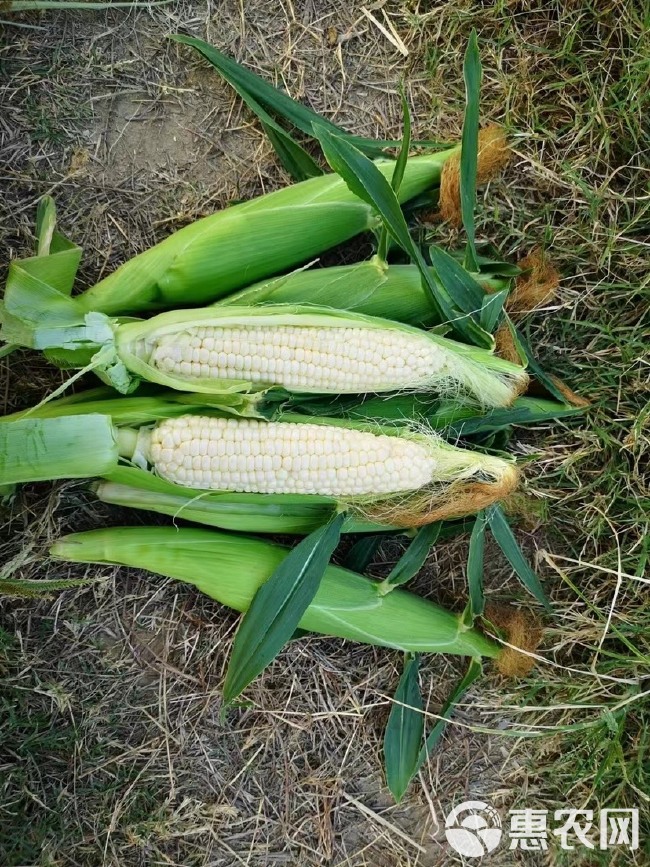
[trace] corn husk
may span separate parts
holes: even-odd
[[[375,258],[369,261],[349,265],[301,270],[266,280],[234,293],[219,301],[217,305],[304,304],[320,305],[388,319],[419,327],[427,327],[441,323],[427,291],[423,286],[421,274],[415,265],[387,265]],[[508,288],[509,280],[473,273],[473,278],[480,282],[489,293]],[[432,279],[438,282],[435,270],[430,268]]]
[[[356,197],[338,175],[326,174],[231,207],[182,228],[160,243],[130,260],[78,298],[84,310],[120,315],[148,310],[209,303],[243,286],[288,269],[376,225],[377,219],[370,206]],[[438,184],[444,161],[454,152],[454,148],[408,159],[399,194],[400,201],[405,202]],[[387,178],[391,178],[395,165],[394,161],[381,159],[375,163]]]
[[[108,564],[137,568],[191,584],[201,592],[229,607],[242,612],[248,609],[256,592],[275,570],[287,554],[287,549],[259,540],[200,529],[163,527],[129,527],[95,530],[64,537],[52,546],[50,553],[53,559],[101,565]],[[459,617],[428,601],[398,589],[386,594],[380,593],[378,583],[336,566],[328,566],[316,595],[299,624],[301,629],[325,635],[417,653],[436,652],[497,658],[501,651],[500,646],[475,629],[467,628]]]

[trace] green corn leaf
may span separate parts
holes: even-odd
[[[363,574],[377,552],[385,535],[383,534],[376,534],[362,537],[352,547],[344,559],[342,565],[349,570]]]
[[[292,550],[257,592],[237,631],[223,689],[224,703],[229,705],[275,657],[291,638],[315,595],[333,552],[339,541],[345,514],[339,514],[334,519],[305,538]]]
[[[403,136],[402,143],[395,166],[391,180],[391,186],[397,197],[403,178],[408,158],[411,140],[411,123],[410,114],[403,88],[401,90],[401,97],[403,120]],[[389,245],[389,240],[388,231],[386,225],[382,224],[377,253],[377,258],[381,263],[386,261]]]
[[[493,255],[486,255],[479,252],[476,257],[481,275],[487,276],[516,277],[522,273],[522,269],[517,265],[498,258],[498,250],[493,249],[490,245],[486,245],[482,248],[489,251]],[[451,250],[450,255],[462,265],[465,259],[464,251]]]
[[[216,49],[201,41],[190,37],[172,36],[173,40],[193,46],[202,53],[232,86],[246,104],[258,117],[283,166],[296,181],[300,181],[323,174],[322,170],[305,149],[285,130],[277,123],[257,97],[259,96],[249,77],[256,80],[258,77],[248,72]]]
[[[520,548],[509,524],[501,507],[497,505],[487,509],[487,519],[491,533],[520,580],[526,588],[546,609],[550,611],[550,605],[539,579],[525,558]]]
[[[403,123],[403,135],[400,149],[395,166],[391,181],[391,185],[397,196],[399,192],[404,175],[411,145],[411,122],[410,113],[403,87],[400,89]]]
[[[508,320],[511,331],[520,351],[524,356],[526,360],[528,370],[550,395],[560,401],[566,406],[570,405],[552,380],[545,372],[537,360],[530,345],[519,330]]]
[[[435,725],[427,737],[424,745],[421,750],[414,772],[413,777],[427,761],[431,753],[440,739],[448,722],[454,708],[469,688],[483,673],[481,658],[472,658],[469,665],[467,672],[455,688],[440,712],[441,718]]]
[[[517,399],[511,407],[495,409],[484,414],[456,418],[452,417],[447,426],[443,425],[446,438],[451,439],[504,430],[514,425],[530,425],[544,421],[559,419],[576,415],[585,411],[580,408],[571,407],[566,404],[534,397],[523,397]],[[439,424],[436,429],[440,428]]]
[[[487,296],[485,291],[479,283],[448,253],[438,246],[433,245],[428,249],[432,265],[440,281],[446,289],[452,304],[462,312],[471,316],[478,317]]]
[[[468,270],[479,271],[475,242],[475,207],[477,176],[479,124],[479,107],[481,80],[481,65],[476,31],[472,30],[465,55],[463,68],[466,93],[466,105],[462,136],[462,145],[460,167],[460,194],[462,219],[467,238],[467,247],[465,263]]]
[[[322,116],[293,99],[203,40],[181,34],[174,34],[168,37],[175,41],[191,46],[201,53],[213,66],[218,73],[237,91],[257,114],[255,105],[260,106],[267,112],[280,118],[310,137],[314,135],[313,128],[315,124],[325,127],[331,132],[344,137],[368,155],[374,157],[381,156],[386,147],[400,147],[400,140],[379,140],[350,134]],[[439,149],[449,146],[436,141],[426,140],[413,143],[418,146]]]
[[[487,524],[486,511],[480,511],[477,515],[470,539],[467,566],[467,574],[469,594],[469,608],[472,621],[477,617],[483,614],[485,603],[483,588],[485,533]]]
[[[419,270],[425,287],[429,293],[432,305],[443,322],[449,322],[458,334],[475,345],[492,348],[494,344],[492,336],[488,334],[469,316],[464,315],[452,304],[447,292],[433,278],[420,250],[411,237],[400,205],[393,189],[374,163],[348,141],[330,133],[324,126],[317,126],[314,130],[328,162],[334,171],[340,175],[353,193],[376,209],[380,215],[388,232],[407,253]]]
[[[284,167],[293,179],[298,182],[321,175],[323,171],[307,152],[289,135],[275,123],[263,122],[262,125],[265,132]]]
[[[502,315],[504,305],[509,293],[507,289],[505,289],[494,293],[486,295],[483,300],[479,320],[482,327],[489,333],[494,333],[497,325]]]
[[[380,585],[380,592],[386,593],[398,586],[407,583],[418,573],[424,564],[432,546],[438,541],[442,526],[442,522],[435,522],[419,529],[406,551],[384,581]]]
[[[395,694],[395,702],[392,706],[384,736],[384,761],[387,784],[395,800],[399,802],[405,793],[412,778],[417,773],[424,726],[423,705],[418,679],[419,656],[407,657],[404,670]]]

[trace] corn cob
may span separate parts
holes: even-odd
[[[351,526],[411,527],[436,520],[470,514],[506,495],[516,485],[517,473],[511,461],[450,446],[433,433],[414,432],[407,425],[383,428],[376,424],[276,413],[277,421],[237,419],[207,405],[194,414],[185,406],[160,397],[159,421],[152,426],[146,423],[156,417],[156,397],[87,401],[87,410],[105,409],[104,414],[84,412],[84,402],[61,401],[61,407],[42,407],[43,417],[14,417],[0,422],[0,485],[44,479],[102,476],[112,479],[118,467],[118,456],[141,467],[128,482],[136,508],[156,507],[155,493],[161,493],[160,512],[178,514],[188,506],[188,517],[205,515],[206,522],[228,527],[226,510],[236,513],[240,504],[245,521],[239,528],[255,530],[256,505],[263,502],[267,515],[298,517],[296,533],[324,514],[347,510]],[[147,467],[156,472],[164,489],[152,487],[146,480],[154,479]],[[275,495],[271,504],[265,498],[268,491]],[[84,435],[91,428],[93,439]],[[78,414],[68,414],[76,405]]]
[[[149,466],[165,480],[188,489],[286,495],[313,495],[374,523],[404,527],[420,525],[439,519],[470,514],[509,493],[517,483],[517,472],[511,461],[450,446],[433,433],[418,433],[405,428],[385,428],[359,423],[312,419],[285,414],[280,422],[189,415],[163,421],[151,428],[145,426],[138,431],[122,428],[117,433],[121,456],[143,466]]]
[[[139,568],[194,585],[200,591],[223,604],[238,611],[246,611],[259,587],[267,580],[286,555],[287,550],[264,541],[202,529],[162,527],[132,527],[103,529],[69,535],[54,544],[49,552],[54,559],[92,564],[110,564]],[[325,635],[417,653],[435,652],[496,658],[502,653],[500,646],[475,629],[468,629],[459,617],[428,601],[400,589],[384,595],[379,592],[378,583],[339,567],[329,565],[315,597],[300,623],[300,628]]]
[[[113,326],[115,367],[120,367],[122,380],[134,376],[173,388],[206,393],[249,392],[277,386],[293,392],[330,394],[380,392],[405,390],[450,392],[456,396],[488,406],[509,405],[527,383],[525,369],[499,358],[487,350],[472,347],[406,325],[364,315],[306,306],[249,307],[218,307],[164,313],[143,322],[130,322]]]

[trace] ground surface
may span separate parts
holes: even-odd
[[[0,862],[4,865],[341,865],[383,867],[456,864],[439,828],[446,812],[461,800],[479,796],[500,808],[635,806],[648,810],[648,618],[641,581],[647,560],[647,464],[648,212],[647,180],[648,48],[641,3],[496,4],[397,2],[372,4],[374,18],[393,27],[410,53],[404,58],[363,11],[360,2],[238,2],[182,3],[143,12],[50,12],[18,19],[4,30],[0,126],[3,260],[30,253],[36,200],[48,191],[57,199],[61,228],[86,250],[79,285],[86,285],[185,222],[285,181],[258,127],[226,86],[195,55],[164,40],[177,29],[208,39],[336,121],[364,134],[399,135],[398,79],[404,75],[418,135],[455,139],[462,119],[462,53],[472,25],[479,31],[484,68],[483,117],[514,129],[516,156],[503,178],[491,184],[480,204],[480,234],[513,260],[543,242],[564,275],[558,300],[532,318],[529,335],[546,364],[594,403],[589,418],[520,434],[515,450],[535,457],[518,532],[556,601],[542,650],[547,662],[516,688],[491,675],[471,691],[425,771],[399,807],[390,804],[381,774],[380,741],[400,665],[398,655],[316,638],[292,644],[248,693],[255,706],[219,719],[219,689],[236,618],[191,590],[132,571],[90,570],[102,581],[47,602],[4,602],[0,731]],[[2,517],[4,572],[24,577],[60,576],[61,566],[42,564],[47,542],[63,530],[147,519],[97,506],[79,484],[29,486]],[[2,361],[3,408],[26,407],[62,380],[44,361],[26,352]],[[466,540],[437,548],[415,589],[462,608]],[[489,863],[647,863],[647,852],[591,853],[584,849],[544,856],[500,850]],[[427,659],[422,675],[428,710],[435,715],[462,667],[447,659]],[[527,599],[495,552],[489,584],[491,597]],[[371,571],[380,575],[400,553],[395,544],[385,547]],[[439,238],[455,240],[445,227],[431,226]]]

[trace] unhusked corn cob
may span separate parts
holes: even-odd
[[[422,444],[404,438],[324,425],[187,416],[161,422],[151,431],[145,431],[146,445],[141,442],[139,447],[160,476],[167,480],[198,489],[259,493],[317,494],[336,497],[392,494],[424,487],[432,481],[438,463]]]
[[[431,377],[443,370],[447,362],[444,352],[423,334],[376,328],[336,328],[289,325],[274,327],[252,325],[235,327],[206,326],[192,328],[172,339],[153,340],[149,362],[164,373],[185,378],[188,382],[216,380],[245,379],[256,384],[275,384],[296,392],[304,391],[328,393],[361,393],[422,387],[431,381]]]

